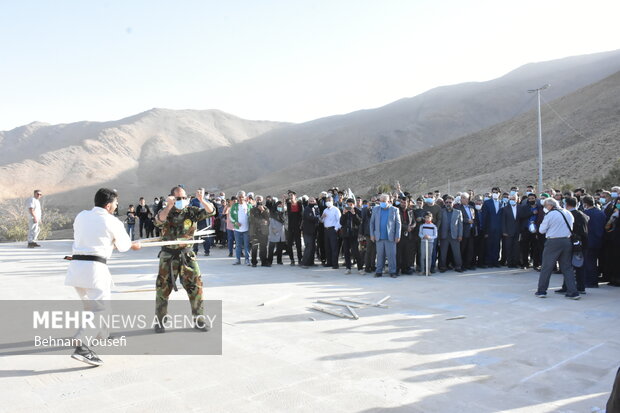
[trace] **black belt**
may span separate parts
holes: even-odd
[[[332,229],[336,228],[333,226],[329,226],[331,227],[325,227],[325,229]]]
[[[99,256],[91,255],[75,255],[71,256],[65,256],[63,259],[73,261],[71,260],[82,261],[94,261],[99,262],[105,264],[107,264],[107,259],[104,258]]]
[[[191,248],[181,248],[177,249],[165,247],[162,247],[160,252],[157,256],[161,255],[161,252],[165,252],[171,254],[173,258],[180,258],[179,273],[179,278],[181,274],[183,266],[188,266],[186,255],[187,254],[193,251]],[[169,261],[169,281],[174,290],[178,291],[175,278],[173,272],[173,263],[171,259]]]

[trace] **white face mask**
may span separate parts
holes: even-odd
[[[499,198],[500,194],[498,193],[493,193],[492,196],[493,199],[496,200]]]
[[[325,201],[325,206],[329,208],[331,208],[333,206],[333,202],[329,201],[327,201],[326,203]]]
[[[476,204],[475,207],[476,210],[480,210],[482,209],[482,205],[480,205]]]
[[[546,215],[549,211],[546,206],[545,208],[544,206],[543,211]]]

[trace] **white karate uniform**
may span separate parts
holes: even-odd
[[[72,249],[72,255],[93,255],[107,259],[111,257],[114,247],[121,252],[129,250],[131,246],[131,240],[124,227],[123,223],[116,217],[103,208],[95,207],[91,210],[86,210],[79,213],[74,222],[74,241]],[[111,299],[112,278],[107,265],[96,261],[79,261],[75,260],[70,262],[65,281],[65,285],[72,286],[76,289],[77,294],[84,303],[84,309],[102,314],[109,310],[106,301]],[[83,341],[85,335],[89,334],[101,338],[107,338],[108,334],[107,330],[93,332],[81,330],[75,336]]]
[[[86,210],[79,213],[74,222],[74,241],[72,249],[72,255],[94,255],[107,259],[111,257],[114,248],[121,252],[129,250],[131,246],[131,241],[121,221],[113,215],[108,213],[104,208],[95,207],[91,210]],[[107,265],[96,261],[76,261],[70,262],[65,281],[65,285],[88,289],[102,290],[109,297],[113,282]]]

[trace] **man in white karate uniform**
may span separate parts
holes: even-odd
[[[84,309],[93,312],[96,320],[107,311],[106,304],[111,298],[112,278],[106,263],[115,248],[122,253],[130,249],[137,250],[141,248],[139,241],[132,243],[121,221],[113,215],[118,205],[118,196],[115,190],[102,188],[97,191],[94,199],[95,205],[93,209],[80,212],[74,222],[74,240],[70,262],[64,285],[73,286],[84,304]],[[76,339],[80,340],[81,345],[77,346],[71,358],[96,366],[103,364],[101,360],[85,343],[85,337],[90,336],[94,338],[108,339],[108,329],[99,329],[93,332],[81,328],[76,335]]]

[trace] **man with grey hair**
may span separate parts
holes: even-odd
[[[237,202],[230,208],[229,217],[234,228],[234,235],[236,247],[236,260],[232,265],[240,265],[241,254],[241,250],[244,249],[245,264],[249,266],[250,265],[249,248],[249,217],[252,205],[246,202],[246,193],[240,190],[237,194]]]
[[[564,276],[564,280],[567,290],[566,297],[577,300],[580,296],[577,290],[574,270],[572,264],[572,247],[571,236],[574,219],[572,215],[567,211],[561,208],[556,200],[552,198],[547,198],[543,203],[544,213],[546,214],[539,228],[539,232],[546,235],[546,240],[542,256],[542,266],[536,296],[542,298],[546,297],[551,274],[554,268],[556,262],[559,262],[560,269]]]
[[[371,240],[376,243],[377,255],[377,261],[375,277],[381,277],[387,256],[390,277],[397,278],[396,246],[400,240],[401,230],[401,221],[398,209],[390,205],[389,200],[389,195],[384,193],[380,195],[380,204],[374,207],[370,221],[370,228]]]

